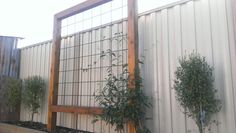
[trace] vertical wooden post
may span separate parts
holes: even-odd
[[[59,72],[60,54],[61,36],[61,20],[59,20],[55,15],[54,19],[53,36],[53,40],[51,58],[51,62],[50,79],[50,83],[49,87],[50,87],[48,99],[48,113],[47,130],[50,132],[54,131],[56,126],[56,112],[54,112],[52,111],[52,107],[53,105],[57,105],[58,84],[59,78]]]
[[[129,89],[135,89],[135,70],[139,69],[138,68],[138,38],[137,17],[137,0],[128,0],[128,65],[129,77],[129,81],[128,85]],[[130,122],[128,125],[129,133],[136,133],[136,130],[134,125],[135,124]]]

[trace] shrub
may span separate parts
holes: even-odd
[[[177,99],[185,110],[186,115],[194,120],[198,127],[200,132],[201,133],[203,132],[205,127],[206,127],[211,123],[211,119],[213,114],[219,112],[221,108],[221,104],[219,99],[217,99],[215,95],[217,91],[214,87],[213,83],[214,81],[213,73],[213,68],[207,64],[205,57],[202,57],[198,54],[194,52],[195,53],[191,53],[188,57],[186,56],[179,60],[180,65],[175,73],[176,78],[175,81],[174,88],[176,91],[176,97]]]
[[[106,84],[104,88],[100,91],[98,96],[96,96],[96,100],[98,101],[100,106],[103,108],[103,113],[98,116],[108,124],[115,126],[117,131],[122,131],[124,128],[125,124],[129,123],[129,122],[133,123],[136,129],[137,133],[149,133],[150,131],[144,126],[145,112],[145,108],[149,108],[151,105],[147,96],[145,96],[143,92],[142,79],[140,78],[138,72],[136,75],[135,88],[133,89],[128,88],[128,83],[129,77],[128,79],[127,65],[125,65],[123,69],[123,71],[120,75],[116,76],[113,76],[111,67],[107,69],[108,73],[108,78],[106,78]]]
[[[16,107],[20,104],[21,98],[21,86],[22,88],[21,81],[19,79],[9,78],[8,77],[6,81],[7,83],[6,88],[6,92],[7,104],[9,107],[11,111],[17,110],[16,109]]]
[[[38,113],[38,109],[40,108],[43,98],[44,100],[45,86],[45,82],[41,77],[37,76],[32,76],[34,77],[30,77],[24,80],[23,85],[23,95],[22,99],[24,104],[31,112],[31,122],[33,122],[34,114],[37,113]]]

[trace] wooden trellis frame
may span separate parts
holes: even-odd
[[[113,0],[88,0],[71,8],[70,8],[59,13],[54,16],[53,39],[52,51],[51,58],[50,84],[50,87],[48,101],[48,121],[47,128],[49,132],[50,132],[54,131],[56,126],[57,112],[73,113],[82,114],[99,114],[103,113],[101,108],[87,107],[76,107],[57,105],[57,101],[59,74],[60,55],[61,37],[61,21],[66,18],[85,11],[98,6],[106,3],[111,1]],[[128,58],[128,70],[130,74],[130,77],[129,88],[135,88],[135,85],[133,81],[135,80],[135,72],[136,68],[138,65],[138,41],[137,36],[138,38],[137,25],[137,0],[127,0],[128,2]],[[128,123],[129,133],[136,133],[133,123]]]

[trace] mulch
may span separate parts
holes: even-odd
[[[9,122],[5,122],[5,123],[15,125],[22,127],[33,129],[41,131],[47,132],[47,129],[45,124],[37,122],[33,122],[33,123],[29,121],[14,121]],[[69,128],[57,126],[56,129],[56,131],[52,133],[94,133],[92,132],[85,131],[79,130],[77,130]]]

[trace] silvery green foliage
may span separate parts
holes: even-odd
[[[216,98],[216,95],[217,91],[214,87],[214,82],[213,69],[206,61],[205,57],[202,57],[198,54],[194,52],[189,55],[190,56],[185,56],[179,60],[180,65],[177,69],[175,73],[176,78],[175,81],[174,88],[176,91],[176,98],[180,103],[181,106],[185,109],[184,113],[195,121],[199,129],[200,133],[202,133],[205,127],[206,127],[212,122],[212,118],[213,114],[219,112],[221,108],[221,104],[220,100]]]
[[[32,114],[31,119],[32,122],[34,114],[38,112],[38,108],[39,109],[44,98],[45,90],[45,81],[41,78],[43,77],[37,76],[32,76],[34,77],[30,77],[24,80],[23,85],[23,95],[22,100],[25,106],[30,110]]]

